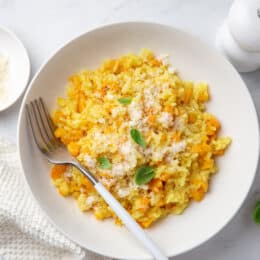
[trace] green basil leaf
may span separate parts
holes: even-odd
[[[142,167],[138,169],[135,175],[135,180],[136,184],[141,185],[145,184],[151,181],[155,175],[155,173],[154,169],[148,166],[142,166]]]
[[[124,105],[127,105],[131,103],[132,99],[133,98],[124,97],[126,98],[119,98],[118,101],[119,102]]]
[[[146,143],[140,132],[136,129],[131,129],[130,133],[133,140],[142,147],[144,148],[146,147]]]
[[[256,203],[256,206],[253,213],[253,217],[254,221],[258,224],[260,224],[260,201]]]
[[[97,159],[99,163],[99,167],[102,169],[109,169],[111,168],[111,164],[108,158],[106,157],[100,157]]]

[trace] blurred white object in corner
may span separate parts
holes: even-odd
[[[234,0],[229,12],[228,16],[219,30],[216,37],[216,46],[230,61],[236,68],[240,72],[247,72],[256,70],[260,68],[260,0]]]

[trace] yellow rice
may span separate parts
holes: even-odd
[[[208,190],[210,178],[217,170],[215,163],[216,156],[224,154],[225,150],[232,140],[227,137],[218,137],[219,123],[215,116],[205,111],[205,104],[209,99],[208,85],[205,81],[196,83],[181,79],[176,72],[168,63],[165,57],[156,57],[152,51],[144,49],[138,55],[130,54],[118,58],[105,61],[102,66],[94,70],[85,70],[70,77],[67,85],[67,98],[58,98],[57,103],[58,107],[53,116],[53,121],[57,127],[55,134],[67,147],[69,152],[74,156],[95,175],[141,225],[146,228],[159,219],[171,213],[180,214],[193,201],[201,201]],[[81,211],[92,211],[98,220],[113,217],[119,225],[120,223],[115,214],[98,194],[88,180],[75,169],[64,166],[53,166],[50,177],[62,196],[74,196]],[[134,178],[136,170],[144,165],[150,165],[155,171],[155,176],[150,182],[143,185],[136,185]],[[129,133],[132,128],[137,129],[142,135],[147,145],[143,148],[133,141]],[[111,169],[100,169],[97,159],[102,156],[108,158],[111,164]],[[131,104],[122,104],[117,100],[121,98],[131,98]]]

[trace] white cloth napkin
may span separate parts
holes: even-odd
[[[44,214],[35,202],[23,177],[19,164],[15,145],[9,144],[0,139],[0,256],[6,260],[19,260],[42,259],[46,260],[59,259],[63,260],[82,259],[99,260],[108,259],[97,255],[83,249],[56,230],[54,226],[49,222]]]

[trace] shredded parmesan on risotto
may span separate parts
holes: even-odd
[[[81,163],[94,174],[99,181],[114,195],[140,225],[146,228],[159,219],[171,214],[181,214],[189,205],[191,201],[201,201],[207,192],[212,175],[217,171],[215,160],[216,156],[223,155],[231,141],[230,137],[219,137],[220,122],[215,116],[206,111],[206,103],[209,99],[208,83],[202,82],[194,82],[181,79],[176,70],[170,63],[170,55],[160,55],[156,57],[151,50],[143,49],[138,55],[130,54],[114,59],[106,60],[98,69],[82,71],[71,76],[67,88],[67,97],[57,99],[57,108],[53,115],[53,120],[56,127],[55,134],[67,147],[69,152]],[[100,220],[113,217],[119,225],[120,221],[90,183],[76,168],[55,165],[51,171],[51,177],[54,184],[62,196],[74,196],[81,211],[92,211],[96,218]],[[149,179],[141,179],[139,169],[149,169],[148,173],[152,174]]]

